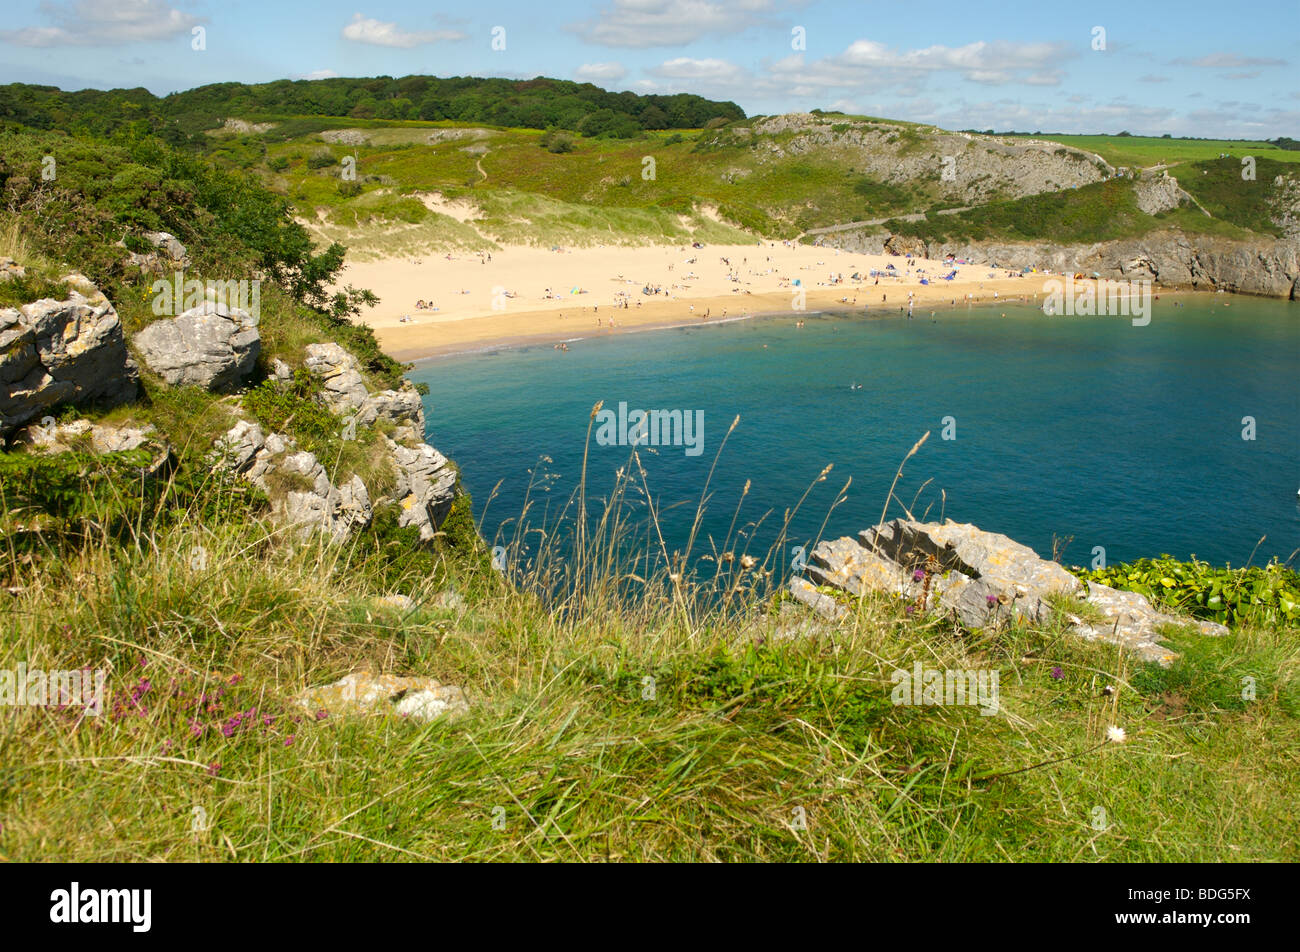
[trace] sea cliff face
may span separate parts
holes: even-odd
[[[1216,290],[1300,300],[1300,237],[1264,241],[1242,241],[1218,237],[1190,236],[1175,230],[1155,232],[1141,238],[1086,244],[1057,245],[1041,242],[928,242],[910,237],[911,251],[936,259],[948,255],[1016,270],[1026,267],[1062,272],[1079,271],[1111,279],[1150,280],[1159,287],[1174,289]],[[895,236],[883,234],[869,235],[836,235],[824,243],[851,251],[886,253],[900,245]]]

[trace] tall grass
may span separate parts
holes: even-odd
[[[0,666],[109,669],[110,711],[98,719],[45,708],[13,707],[0,726],[0,857],[12,860],[701,860],[705,861],[1296,860],[1289,829],[1300,775],[1296,631],[1250,628],[1213,640],[1172,632],[1182,658],[1170,672],[1136,666],[1113,646],[1077,641],[1058,616],[1037,625],[969,630],[944,617],[918,616],[890,597],[847,599],[841,623],[817,621],[773,594],[777,547],[746,565],[734,533],[670,552],[655,529],[661,516],[634,449],[611,491],[598,497],[589,483],[552,513],[538,499],[542,470],[507,538],[504,573],[449,552],[395,579],[364,533],[341,545],[299,539],[252,518],[218,524],[164,519],[125,541],[110,536],[32,553],[7,539],[0,552],[9,589]],[[317,719],[290,706],[294,692],[361,668],[434,677],[465,686],[473,710],[455,721],[420,724],[387,717]],[[897,706],[890,701],[891,673],[913,666],[998,671],[1002,690],[996,717],[965,706]],[[1258,687],[1250,702],[1238,688],[1247,673]],[[413,599],[408,610],[380,598],[396,592]],[[1127,730],[1125,743],[1106,743],[1109,726]],[[255,708],[228,737],[221,728]],[[698,508],[714,503],[706,484]]]

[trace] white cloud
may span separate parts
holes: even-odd
[[[47,0],[40,7],[53,21],[53,25],[0,31],[0,39],[16,45],[34,47],[110,45],[156,41],[189,34],[194,26],[206,21],[168,6],[165,0],[78,0],[68,3],[58,3]]]
[[[331,78],[336,78],[339,74],[333,70],[329,69],[319,69],[303,74],[296,75],[292,78],[306,80],[317,80]]]
[[[893,89],[900,87],[912,92],[918,91],[928,77],[949,73],[981,85],[1002,85],[1017,83],[1034,86],[1055,86],[1061,83],[1060,63],[1074,54],[1060,44],[1042,43],[976,42],[959,47],[934,46],[909,50],[894,49],[873,40],[853,41],[841,54],[810,61],[799,53],[771,63],[767,72],[772,80],[798,88],[849,89]]]
[[[364,16],[360,13],[355,13],[352,21],[342,28],[342,37],[348,40],[365,44],[399,48],[410,48],[442,41],[453,41],[465,39],[467,35],[461,32],[449,30],[427,31],[403,31],[395,22],[386,22]]]
[[[761,21],[776,10],[778,0],[613,0],[613,5],[602,9],[592,19],[569,25],[585,42],[612,47],[645,48],[686,44],[705,36],[722,34],[733,35]]]
[[[1203,68],[1218,68],[1237,69],[1247,67],[1278,66],[1288,65],[1286,60],[1274,58],[1244,57],[1236,54],[1219,52],[1196,58],[1178,58],[1172,61],[1174,64],[1191,66]]]
[[[702,83],[718,85],[733,85],[746,81],[748,75],[744,69],[728,61],[714,58],[698,59],[687,57],[679,57],[664,62],[659,66],[646,70],[650,74],[665,79],[698,81]]]
[[[1148,83],[1163,83],[1171,81],[1169,77],[1152,74],[1145,74],[1137,78],[1139,82]]]
[[[607,82],[616,82],[624,78],[627,73],[626,68],[619,62],[584,63],[575,70],[575,77],[581,81],[594,83]]]

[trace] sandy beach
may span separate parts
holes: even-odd
[[[362,316],[388,352],[399,359],[410,360],[489,347],[579,340],[598,335],[738,319],[763,314],[855,308],[882,313],[973,303],[1032,300],[1041,295],[1044,274],[1019,275],[1018,269],[849,252],[792,243],[763,241],[752,245],[617,247],[548,250],[531,247],[506,247],[489,254],[463,253],[397,258],[348,265],[341,281],[374,290],[382,302]]]

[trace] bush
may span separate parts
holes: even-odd
[[[563,154],[572,152],[575,147],[575,140],[569,133],[555,131],[547,134],[542,139],[542,146],[554,154]]]
[[[1156,559],[1143,559],[1127,564],[1118,564],[1095,570],[1073,570],[1081,579],[1144,595],[1158,607],[1229,625],[1252,623],[1264,625],[1293,625],[1300,621],[1300,574],[1274,561],[1267,566],[1238,569],[1213,567],[1200,561],[1184,562],[1162,555]]]
[[[300,368],[294,372],[292,380],[287,385],[271,378],[246,392],[243,398],[243,404],[266,430],[291,434],[307,449],[317,453],[338,439],[343,427],[342,421],[325,407],[319,399],[323,389],[320,380],[308,371]]]

